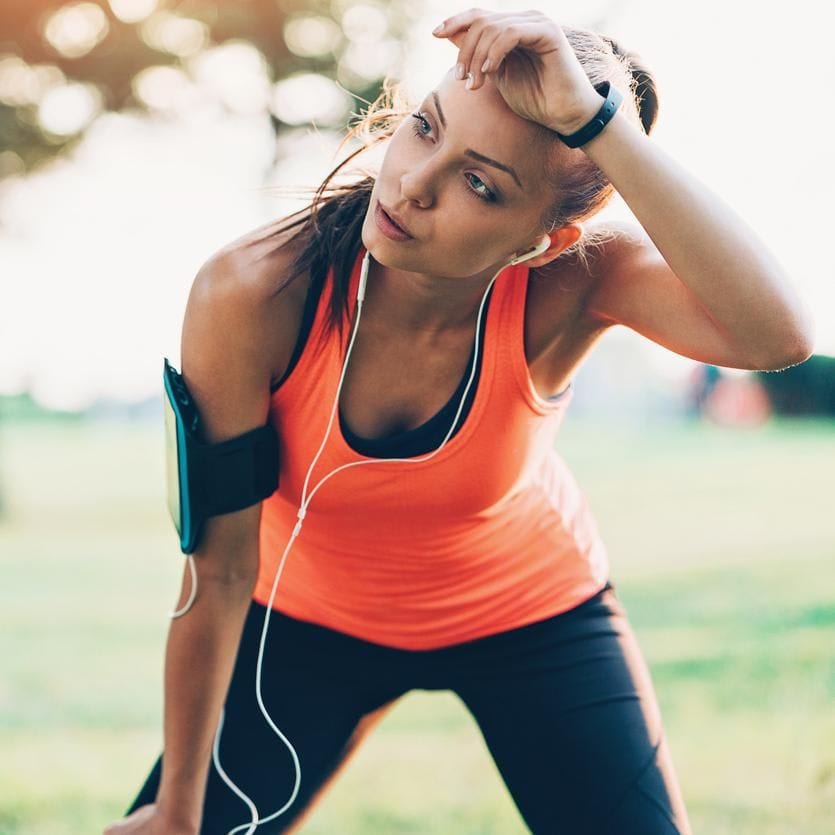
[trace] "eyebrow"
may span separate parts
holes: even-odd
[[[466,149],[465,154],[479,161],[492,166],[505,172],[511,175],[519,187],[519,188],[525,190],[518,176],[513,168],[490,158],[471,149]],[[436,91],[432,91],[432,95],[442,126],[446,129],[447,123]]]

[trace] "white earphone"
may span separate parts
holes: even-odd
[[[515,258],[509,262],[509,266],[517,264],[530,259],[540,254],[548,249],[551,245],[551,241],[550,237],[546,235],[540,241],[533,250]]]
[[[245,829],[245,835],[252,835],[258,825],[273,820],[289,808],[297,796],[302,778],[298,755],[290,742],[272,719],[262,699],[261,682],[264,651],[269,620],[278,584],[287,555],[295,539],[299,534],[312,497],[325,481],[341,470],[356,466],[397,462],[418,462],[427,460],[437,454],[447,443],[460,416],[469,390],[474,378],[479,351],[479,340],[483,308],[490,290],[499,274],[507,267],[523,262],[545,251],[552,243],[547,235],[530,251],[515,258],[499,269],[490,281],[482,297],[477,316],[473,361],[469,378],[451,426],[440,445],[432,452],[422,457],[367,459],[346,463],[334,469],[321,479],[308,495],[307,488],[312,471],[323,450],[333,423],[349,359],[358,329],[369,269],[370,254],[367,249],[363,259],[357,293],[356,316],[352,334],[346,353],[326,432],[321,444],[308,469],[302,490],[302,500],[297,511],[297,522],[286,545],[275,576],[269,600],[266,606],[257,659],[255,689],[257,703],[268,724],[287,746],[293,759],[296,772],[295,784],[289,800],[278,810],[261,819],[253,801],[230,778],[220,763],[219,746],[226,709],[222,707],[212,749],[212,758],[216,769],[225,783],[250,808],[251,820],[230,830],[226,835],[234,835]],[[192,588],[187,604],[170,617],[178,617],[188,611],[196,595],[196,573],[191,563]]]

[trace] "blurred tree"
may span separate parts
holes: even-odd
[[[403,1],[376,5],[346,0],[238,0],[230,3],[207,0],[101,0],[69,3],[58,0],[0,0],[0,177],[27,172],[76,144],[101,112],[155,109],[136,80],[147,69],[167,67],[174,71],[161,80],[173,84],[177,77],[192,78],[196,59],[224,44],[250,44],[263,58],[267,79],[270,85],[297,73],[313,73],[337,81],[358,98],[369,101],[377,96],[383,78],[398,62],[413,8]],[[320,127],[344,128],[347,111],[317,121]],[[265,100],[276,135],[284,124]]]
[[[774,412],[781,415],[803,415],[835,418],[835,357],[819,354],[814,354],[804,362],[776,373],[772,372],[758,371],[754,373],[766,390]]]

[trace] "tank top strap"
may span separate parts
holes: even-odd
[[[500,353],[500,362],[509,369],[518,361],[519,345],[524,358],[524,327],[526,288],[528,271],[525,264],[507,266],[496,281],[502,283],[501,304],[501,324],[502,336],[499,347]]]
[[[528,276],[528,267],[524,264],[506,266],[497,278],[495,290],[500,294],[493,302],[497,309],[497,321],[493,338],[495,354],[497,385],[501,387],[501,398],[518,400],[520,396],[520,372],[528,373],[524,351],[524,331],[526,288]]]
[[[334,263],[330,261],[312,318],[307,342],[311,343],[311,350],[303,352],[302,359],[307,357],[312,361],[321,362],[320,352],[327,347],[330,352],[334,351],[337,342],[335,330],[326,341],[322,339],[328,322],[335,292],[336,274]],[[346,322],[343,307],[342,337],[339,354],[344,354],[351,328],[350,324],[355,310],[357,293],[365,248],[361,244],[355,256],[349,279],[348,299],[349,315]]]
[[[517,391],[533,412],[538,415],[547,415],[561,411],[572,397],[574,390],[573,381],[569,383],[563,391],[553,397],[545,398],[537,392],[531,376],[525,351],[525,332],[527,300],[530,277],[530,268],[525,262],[508,268],[515,271],[509,281],[507,293],[506,331],[507,337],[502,342],[502,365],[512,371]]]
[[[341,352],[344,356],[351,330],[351,326],[354,321],[358,304],[357,294],[364,261],[367,250],[365,246],[360,242],[359,248],[356,256],[349,280],[348,291],[348,307],[349,311],[348,320],[344,325],[342,339]],[[334,279],[334,275],[329,285],[332,290],[335,284]]]

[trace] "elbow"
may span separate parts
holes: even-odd
[[[232,569],[226,566],[214,566],[206,565],[201,568],[198,588],[202,588],[209,597],[226,605],[232,604],[236,605],[244,603],[252,598],[257,582],[257,572]]]
[[[257,522],[260,518],[260,504],[243,510],[210,517],[205,521],[201,543],[195,552],[200,569],[201,578],[225,594],[237,595],[250,593],[257,580],[259,564],[259,547]]]
[[[811,326],[800,331],[791,339],[781,341],[779,348],[772,344],[767,355],[759,357],[755,365],[757,370],[778,371],[803,363],[811,357],[814,352],[815,334]]]
[[[768,341],[760,345],[759,355],[754,357],[755,363],[754,370],[779,371],[803,363],[813,355],[817,338],[816,319],[811,308],[804,298],[797,305],[786,309],[783,324],[778,331],[772,331],[770,336],[762,335]]]

